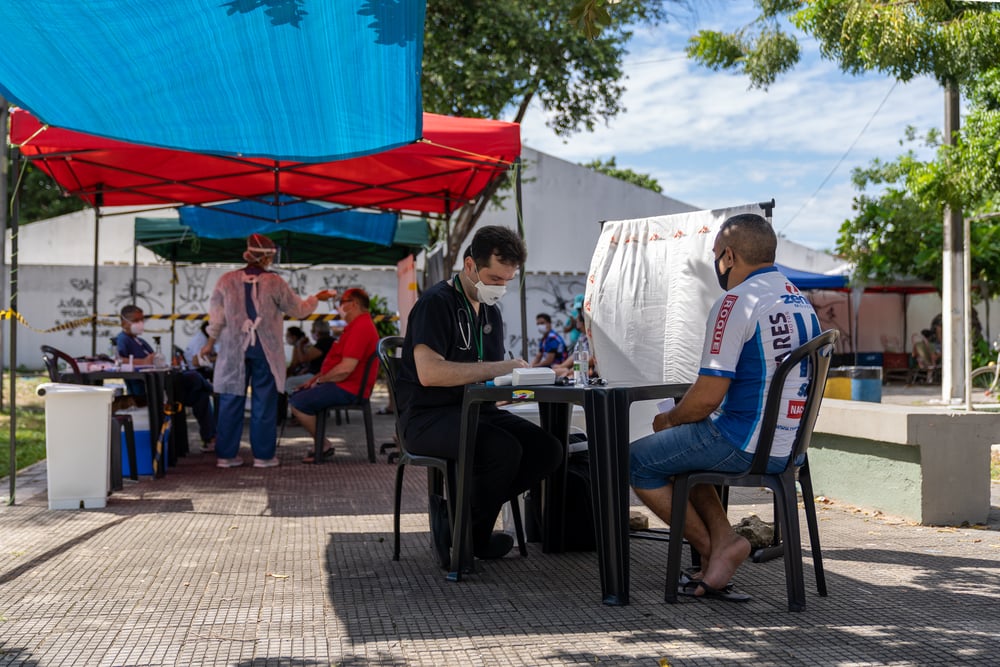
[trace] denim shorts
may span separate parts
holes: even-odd
[[[636,489],[655,489],[668,485],[670,478],[677,474],[694,471],[741,472],[749,469],[754,454],[740,450],[724,437],[708,418],[699,422],[684,424],[657,432],[633,442],[630,447],[630,483]],[[769,472],[783,470],[786,458],[772,458],[769,464]]]
[[[289,398],[289,404],[301,412],[308,415],[317,415],[321,410],[341,405],[349,405],[358,400],[356,396],[344,390],[334,383],[321,383],[306,389],[295,392]]]

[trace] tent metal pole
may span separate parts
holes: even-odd
[[[103,195],[99,191],[95,196],[95,203],[94,207],[95,217],[94,248],[94,259],[92,279],[93,283],[92,326],[92,336],[91,355],[96,357],[97,351],[98,309],[98,298],[99,236],[101,213],[101,208],[103,200]]]
[[[6,233],[8,226],[8,142],[7,132],[9,107],[4,97],[0,95],[0,131],[4,132],[4,142],[0,150],[0,231],[4,232],[0,239],[0,275],[5,275]],[[6,303],[5,292],[3,281],[0,279],[0,303]],[[0,380],[0,409],[2,409],[4,401],[3,394],[3,384]],[[0,378],[4,369],[3,356],[0,352]],[[3,350],[3,330],[0,326],[0,350]]]
[[[9,505],[15,505],[16,475],[16,431],[17,427],[16,404],[16,387],[17,321],[12,317],[8,320],[10,324],[9,349],[10,360],[9,379],[10,412],[9,433]],[[10,273],[10,311],[17,312],[18,231],[20,196],[20,181],[16,179],[11,206],[11,250]],[[15,177],[20,171],[21,156],[18,147],[13,147],[12,152],[12,170]]]
[[[137,253],[138,241],[134,237],[133,248],[132,279],[130,289],[131,303],[135,305],[137,298]]]
[[[176,311],[176,286],[178,281],[176,267],[176,260],[172,260],[171,265],[171,315],[174,315]],[[175,338],[175,330],[176,320],[170,319],[170,347],[168,352],[165,356],[169,363],[172,363],[174,354]]]
[[[521,357],[525,360],[529,359],[528,352],[528,345],[526,312],[526,267],[522,267],[520,272],[519,291],[521,327]],[[515,181],[515,198],[516,214],[519,236],[523,242],[525,237],[522,202],[521,158],[517,157],[514,161]]]

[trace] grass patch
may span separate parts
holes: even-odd
[[[1000,451],[992,450],[991,453],[991,467],[990,465],[991,480],[1000,481]]]
[[[16,429],[16,469],[20,470],[46,457],[45,440],[45,419],[43,399],[36,394],[37,385],[49,381],[47,377],[35,375],[18,375],[16,391]],[[3,379],[3,409],[0,413],[0,477],[8,476],[10,469],[10,415],[9,378],[5,372]]]

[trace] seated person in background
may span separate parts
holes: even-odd
[[[932,369],[940,365],[940,351],[936,349],[932,341],[934,337],[933,331],[929,329],[923,329],[920,334],[913,334],[912,338],[913,346],[912,353],[920,369]]]
[[[936,337],[934,331],[930,329],[923,329],[920,334],[915,334],[911,337],[913,345],[912,353],[918,369],[926,372],[924,380],[929,384],[934,382],[934,371],[941,367],[941,347],[934,343]],[[918,380],[918,374],[913,372],[910,379],[911,382]]]
[[[696,470],[739,472],[749,470],[757,444],[764,402],[777,367],[786,354],[820,334],[820,323],[810,303],[774,266],[777,239],[770,222],[757,214],[741,214],[728,218],[721,226],[713,246],[714,268],[724,293],[714,303],[707,322],[705,342],[696,381],[672,410],[658,414],[653,421],[654,433],[633,442],[630,448],[630,483],[642,502],[666,522],[671,521],[671,481],[675,475]],[[736,570],[751,552],[750,542],[734,532],[715,487],[701,483],[691,489],[683,535],[701,556],[701,570],[683,584],[680,594],[737,601],[749,600],[749,596],[725,590]],[[768,470],[775,473],[785,467],[802,414],[794,409],[803,381],[793,372],[786,380]]]
[[[319,373],[324,359],[335,341],[330,334],[330,325],[327,321],[315,320],[312,325],[311,332],[316,344],[310,344],[301,329],[294,327],[289,328],[286,341],[289,345],[293,345],[293,356],[288,371],[285,388],[287,394],[292,394],[307,381]],[[292,341],[293,331],[302,337]]]
[[[577,346],[588,345],[589,354],[588,369],[588,378],[593,378],[597,376],[594,354],[593,349],[589,347],[589,342],[587,337],[584,317],[581,310],[576,317],[575,322],[576,330],[578,333],[577,342]],[[569,353],[564,361],[558,364],[554,364],[552,367],[555,372],[557,377],[572,377],[574,372],[575,353]]]
[[[180,373],[178,398],[183,405],[190,407],[198,423],[203,452],[214,450],[216,428],[211,406],[212,386],[201,374],[194,370],[188,370]],[[154,350],[150,344],[139,336],[144,332],[144,315],[142,310],[134,305],[126,305],[120,310],[122,331],[117,337],[117,352],[120,357],[127,359],[131,356],[136,365],[153,364],[154,358]],[[126,385],[130,394],[145,396],[145,383],[138,380],[126,380]]]
[[[207,329],[208,321],[206,318],[202,323],[198,330],[190,340],[184,351],[185,357],[192,368],[210,368],[214,365],[215,355],[214,351],[207,357],[201,355],[201,350],[208,340]]]
[[[551,367],[556,364],[563,363],[567,357],[566,345],[561,336],[553,330],[551,316],[545,313],[541,313],[536,316],[537,329],[541,337],[538,350],[531,364],[532,367]]]
[[[321,352],[310,360],[310,371],[313,375],[319,372],[323,360],[335,341],[331,333],[331,327],[329,322],[324,320],[316,320],[312,322],[311,332],[314,342],[313,347]],[[338,334],[342,333],[342,328]]]
[[[312,346],[308,338],[300,327],[292,326],[287,329],[285,336],[285,340],[286,344],[292,347],[292,356],[287,368],[287,373],[286,386],[289,379],[296,376],[308,375],[309,357],[316,356],[310,353]]]
[[[288,396],[295,392],[307,382],[320,372],[323,360],[335,341],[330,334],[330,325],[325,321],[317,320],[313,322],[311,331],[316,344],[309,344],[308,339],[299,327],[290,327],[286,333],[286,344],[293,346],[293,356],[288,368],[284,392],[278,395],[278,420],[281,424],[287,417]]]
[[[566,320],[563,327],[564,340],[566,341],[568,349],[572,350],[575,346],[583,330],[578,328],[577,324],[577,320],[582,314],[585,294],[579,294],[574,297],[573,306],[568,318]]]
[[[351,404],[360,396],[370,395],[377,373],[371,373],[365,387],[360,386],[366,362],[375,353],[379,337],[369,313],[370,300],[366,292],[358,288],[350,288],[341,295],[339,310],[347,325],[339,339],[334,343],[324,359],[319,373],[307,381],[289,399],[293,415],[313,438],[316,433],[316,416],[320,411],[341,405]],[[328,440],[324,444],[323,459],[330,458],[335,454],[332,445]],[[303,462],[312,464],[314,455],[310,454]]]

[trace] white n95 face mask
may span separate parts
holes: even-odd
[[[493,306],[503,297],[506,292],[506,286],[502,285],[486,285],[481,280],[475,284],[477,298],[478,302]]]
[[[537,325],[537,329],[540,334],[545,335],[548,331],[548,329],[547,325],[541,324]]]
[[[144,331],[144,321],[139,321],[130,323],[130,332],[135,335],[141,335]]]

